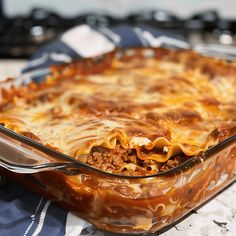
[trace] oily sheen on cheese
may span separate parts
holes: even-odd
[[[143,166],[149,159],[149,166],[158,166],[177,155],[191,156],[196,155],[232,135],[236,133],[236,68],[235,64],[215,59],[206,58],[189,51],[175,51],[164,49],[134,49],[118,58],[115,53],[107,55],[103,61],[94,62],[90,59],[52,68],[52,74],[41,84],[32,83],[18,88],[12,88],[9,92],[2,88],[2,97],[0,104],[0,123],[11,129],[73,157],[86,162],[89,155],[95,152],[104,153],[119,147],[125,154],[135,156],[136,161],[127,161],[122,155],[122,163],[135,169],[135,165]],[[158,168],[150,168],[151,173],[158,172]],[[146,57],[148,51],[152,53],[152,57]],[[113,169],[103,167],[108,171],[113,172]],[[117,167],[115,173],[123,170]],[[114,152],[112,161],[116,159]],[[98,155],[92,159],[98,159],[100,154]],[[106,160],[103,154],[103,162]]]

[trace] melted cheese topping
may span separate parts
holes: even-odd
[[[216,60],[202,57],[189,51],[176,52],[162,49],[156,49],[156,57],[144,58],[145,49],[138,49],[136,55],[126,55],[119,59],[110,56],[108,61],[98,64],[78,62],[63,66],[54,67],[52,76],[49,76],[42,85],[30,84],[26,87],[14,88],[10,91],[2,90],[2,101],[0,107],[0,123],[11,129],[29,136],[44,144],[57,149],[79,160],[85,154],[89,154],[93,147],[102,147],[114,149],[118,141],[124,149],[136,149],[138,158],[142,160],[150,159],[159,162],[164,162],[176,154],[183,153],[188,156],[196,155],[226,138],[236,133],[236,65]],[[105,66],[99,68],[100,64]]]

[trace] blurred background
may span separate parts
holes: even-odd
[[[29,58],[38,48],[59,36],[61,33],[74,26],[85,23],[94,26],[112,26],[126,24],[137,25],[144,24],[163,29],[186,36],[192,43],[196,44],[202,41],[209,43],[217,43],[229,45],[236,45],[236,0],[180,0],[176,1],[168,0],[163,1],[157,0],[121,0],[117,1],[107,0],[28,0],[21,1],[17,0],[0,0],[0,58]]]
[[[15,77],[19,75],[30,59],[38,49],[53,41],[69,29],[78,25],[87,24],[93,27],[109,27],[125,25],[138,26],[146,25],[169,32],[175,35],[179,35],[184,37],[194,46],[202,44],[211,44],[225,46],[236,46],[236,0],[0,0],[0,81],[10,77]],[[220,223],[222,226],[221,230],[228,230],[225,225],[226,223]],[[216,201],[216,206],[221,207],[220,203]],[[222,195],[222,199],[228,195]],[[217,208],[214,212],[218,214]]]

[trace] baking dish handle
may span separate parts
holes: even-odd
[[[51,155],[43,151],[38,148],[28,144],[24,140],[21,136],[1,126],[0,127],[0,166],[9,170],[13,172],[27,174],[56,169],[61,169],[71,167],[79,164],[77,163],[73,163],[69,158],[68,160],[57,158],[56,155]],[[18,140],[10,135],[11,133],[17,137],[22,140]]]
[[[35,173],[37,172],[49,170],[61,168],[65,168],[68,164],[69,163],[60,162],[55,160],[48,156],[43,153],[38,153],[32,150],[28,147],[27,146],[23,146],[19,141],[18,145],[16,142],[5,136],[5,138],[1,133],[0,138],[0,166],[17,173]]]

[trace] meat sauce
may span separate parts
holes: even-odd
[[[126,150],[118,143],[114,149],[103,148],[101,147],[96,147],[92,148],[91,153],[87,156],[85,160],[82,160],[87,164],[102,170],[114,173],[132,176],[149,175],[155,174],[160,172],[168,170],[178,165],[183,162],[187,159],[184,155],[178,155],[171,158],[167,161],[163,163],[158,162],[154,160],[143,160],[139,159],[136,153],[136,149]]]

